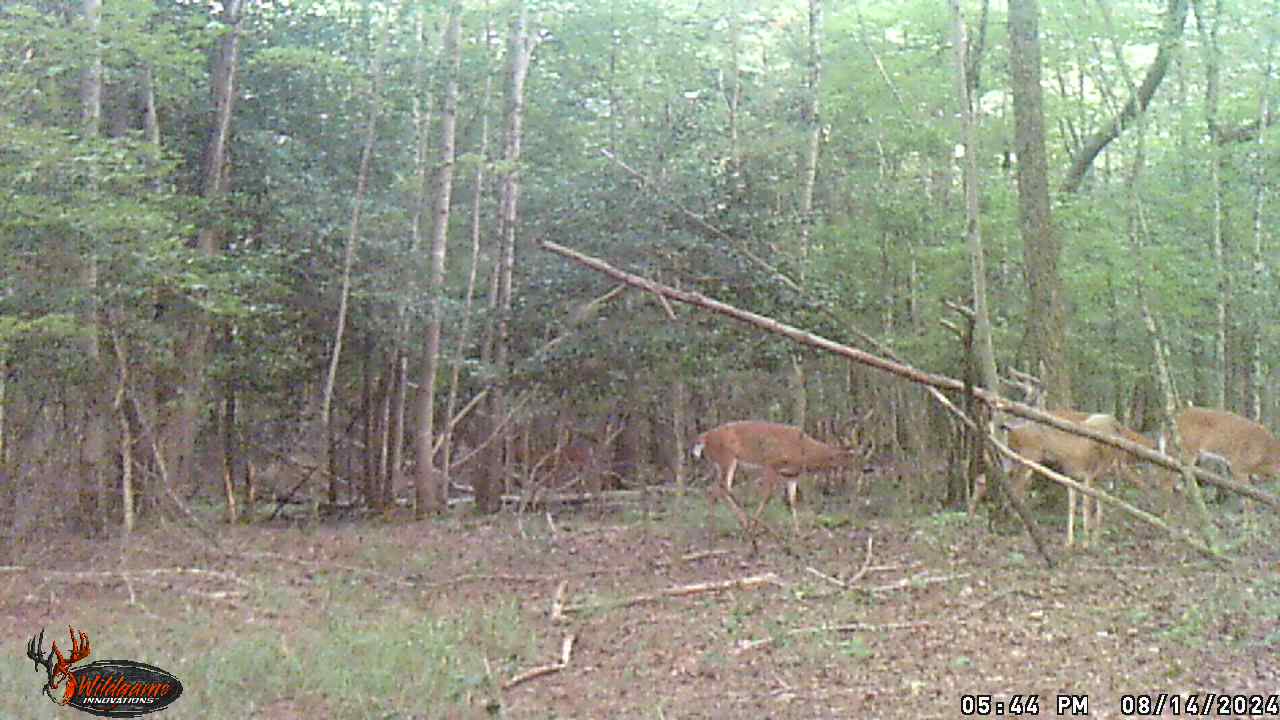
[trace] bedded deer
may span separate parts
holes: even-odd
[[[744,530],[749,532],[751,524],[758,522],[781,477],[788,477],[786,498],[791,510],[793,530],[798,533],[795,505],[796,482],[793,478],[801,473],[847,466],[859,457],[855,450],[830,446],[812,438],[797,427],[764,421],[737,421],[727,423],[699,435],[690,449],[694,457],[701,458],[704,454],[716,465],[718,477],[709,490],[709,509],[713,514],[716,502],[723,497],[735,512]],[[759,505],[750,519],[731,493],[735,473],[739,466],[764,469],[764,493]]]
[[[1136,481],[1129,468],[1141,460],[1121,449],[1042,424],[1029,421],[1009,428],[1008,445],[1015,452],[1038,463],[1056,465],[1065,474],[1090,487],[1094,479],[1118,469]],[[1156,443],[1126,427],[1110,414],[1092,414],[1071,410],[1059,410],[1049,413],[1057,418],[1088,427],[1096,431],[1122,437],[1132,442],[1154,448]],[[1083,543],[1086,548],[1101,522],[1102,510],[1097,500],[1085,494],[1081,503]],[[1032,474],[1032,468],[1023,466],[1012,476],[1011,489],[1019,498],[1024,497]],[[1074,545],[1074,522],[1077,491],[1068,487],[1068,516],[1066,546]]]

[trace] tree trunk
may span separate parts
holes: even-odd
[[[1209,404],[1217,408],[1226,408],[1229,365],[1227,335],[1228,312],[1231,284],[1226,265],[1223,225],[1223,206],[1224,186],[1222,173],[1225,162],[1225,151],[1218,142],[1219,132],[1217,117],[1219,106],[1221,55],[1218,39],[1221,5],[1220,1],[1215,4],[1212,17],[1204,17],[1202,2],[1195,3],[1195,14],[1205,70],[1205,122],[1210,142],[1210,168],[1211,226],[1209,242],[1217,288],[1215,307],[1213,354],[1211,372],[1213,377],[1209,385]]]
[[[214,52],[210,81],[213,116],[210,131],[201,156],[200,195],[214,207],[229,190],[228,145],[236,95],[239,47],[244,0],[227,0],[222,7],[223,21],[229,30],[222,36]],[[192,303],[181,312],[178,322],[186,327],[187,340],[179,345],[177,363],[181,373],[173,425],[164,431],[171,437],[164,444],[168,457],[163,459],[170,478],[191,482],[195,480],[193,459],[197,426],[205,396],[204,376],[210,325],[209,315]],[[208,258],[217,255],[222,247],[222,228],[212,222],[197,231],[197,249]]]
[[[106,465],[106,432],[108,403],[100,382],[92,381],[86,384],[83,411],[83,439],[81,443],[81,481],[79,515],[85,532],[91,534],[100,531],[109,493],[109,483]],[[101,16],[101,0],[82,0],[82,10],[91,47],[91,56],[80,78],[81,125],[85,139],[92,141],[100,134],[102,98],[103,68],[99,39]],[[97,378],[103,370],[99,348],[101,328],[98,303],[99,291],[97,251],[90,249],[80,269],[80,280],[87,298],[81,321],[86,329],[82,349],[90,378]]]
[[[988,308],[984,252],[979,215],[976,125],[974,99],[970,94],[970,62],[967,51],[968,45],[967,33],[958,0],[952,0],[952,11],[954,20],[953,41],[956,46],[957,79],[961,120],[961,142],[964,147],[963,171],[966,214],[966,239],[971,270],[974,319],[973,342],[978,364],[978,379],[982,386],[994,391],[998,389],[998,378],[996,369]]]
[[[414,33],[416,39],[412,104],[415,156],[414,164],[415,192],[410,224],[411,239],[407,257],[417,257],[421,247],[423,216],[426,210],[427,172],[430,149],[430,134],[434,95],[430,91],[426,58],[427,42],[424,17],[425,9],[420,9],[414,15]],[[390,468],[384,479],[382,498],[389,504],[394,496],[395,488],[400,485],[404,468],[405,432],[407,409],[409,320],[407,294],[402,294],[397,302],[397,319],[394,360],[397,379],[390,444]]]
[[[333,455],[335,442],[332,426],[332,406],[337,373],[342,351],[348,314],[352,272],[358,245],[361,217],[376,136],[376,127],[381,108],[382,64],[388,40],[391,21],[384,18],[380,42],[373,60],[367,124],[365,129],[342,271],[339,302],[332,350],[323,393],[320,423],[322,441],[328,455],[331,472],[328,493],[329,505],[336,503],[338,475],[332,472],[335,468]]]
[[[482,215],[489,147],[489,110],[492,93],[493,77],[488,62],[492,52],[490,45],[491,25],[487,18],[483,31],[486,51],[485,84],[479,111],[481,121],[478,155],[473,181],[473,192],[471,206],[471,251],[461,327],[458,334],[457,353],[451,365],[451,376],[445,415],[449,424],[446,428],[442,452],[442,467],[450,468],[453,461],[454,427],[456,406],[460,388],[462,355],[470,344],[474,307],[474,301],[482,249]]]
[[[1070,407],[1071,389],[1066,350],[1066,324],[1063,283],[1058,271],[1061,246],[1052,225],[1048,192],[1048,174],[1044,135],[1040,48],[1038,34],[1039,0],[1010,0],[1008,14],[1010,45],[1010,69],[1015,119],[1015,144],[1020,226],[1024,244],[1024,258],[1029,295],[1025,346],[1032,361],[1032,371],[1041,373],[1049,408]]]
[[[506,106],[506,123],[503,160],[504,166],[499,202],[499,234],[501,241],[498,298],[498,317],[494,343],[494,364],[503,379],[495,390],[490,406],[489,431],[496,432],[507,411],[509,403],[507,381],[512,299],[512,285],[515,257],[516,224],[518,220],[519,168],[523,135],[524,89],[532,54],[533,44],[527,33],[527,9],[523,0],[517,0],[508,43],[508,72]],[[507,463],[505,450],[508,442],[492,443],[489,472],[478,474],[475,483],[477,509],[484,513],[498,510],[500,498],[496,479],[507,475]]]
[[[1267,272],[1265,257],[1267,228],[1265,220],[1265,212],[1268,196],[1267,157],[1265,143],[1265,133],[1259,131],[1254,162],[1254,191],[1252,265],[1250,288],[1251,301],[1249,326],[1250,382],[1246,395],[1248,415],[1255,421],[1262,422],[1262,401],[1265,379],[1262,347],[1264,328],[1261,318],[1265,305],[1263,288]],[[1270,81],[1273,67],[1272,57],[1275,41],[1274,36],[1268,46],[1267,59],[1260,93],[1259,110],[1259,128],[1265,127],[1270,111],[1269,92],[1272,86]]]
[[[428,513],[439,513],[445,511],[447,500],[448,470],[445,466],[436,471],[433,455],[436,375],[439,367],[443,307],[442,303],[455,154],[455,138],[460,50],[460,7],[451,4],[442,49],[448,67],[441,80],[442,111],[438,169],[434,181],[433,223],[429,277],[430,316],[425,340],[423,373],[418,392],[417,433],[415,443],[416,458],[415,517],[421,519]]]
[[[809,49],[805,106],[802,119],[808,130],[806,150],[803,158],[802,187],[800,208],[801,234],[801,245],[800,249],[801,267],[800,281],[802,285],[806,274],[811,231],[814,225],[814,198],[822,131],[820,112],[820,86],[822,75],[822,59],[821,44],[823,29],[823,17],[822,0],[809,0],[809,22],[808,31]]]

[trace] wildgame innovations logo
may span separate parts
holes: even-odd
[[[34,662],[36,671],[44,667],[48,678],[42,690],[54,704],[70,706],[94,715],[112,718],[130,718],[162,710],[178,699],[183,689],[181,682],[170,673],[152,665],[130,660],[100,660],[78,668],[71,666],[90,655],[91,649],[88,635],[69,627],[71,646],[66,657],[54,641],[47,656],[43,654],[43,629],[28,642],[27,657]],[[64,689],[60,697],[56,694],[59,689]]]

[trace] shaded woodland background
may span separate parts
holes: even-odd
[[[873,471],[915,478],[915,501],[931,508],[961,500],[943,477],[955,462],[956,430],[917,388],[707,315],[623,290],[536,247],[542,238],[578,248],[645,275],[865,348],[869,336],[920,368],[962,377],[968,357],[947,303],[974,304],[961,161],[973,160],[988,312],[997,364],[1043,376],[1057,404],[1113,413],[1144,431],[1162,422],[1151,347],[1134,286],[1140,280],[1183,399],[1274,422],[1275,256],[1274,43],[1280,32],[1274,5],[1213,0],[1132,3],[1010,2],[1032,25],[1023,54],[1013,57],[1005,9],[975,2],[666,2],[662,0],[416,2],[6,2],[0,11],[0,506],[6,538],[26,537],[40,523],[97,534],[163,513],[262,516],[261,500],[385,508],[398,496],[423,516],[464,494],[488,512],[528,485],[597,488],[691,482],[687,440],[721,421],[751,417],[800,424],[817,436],[862,443]],[[1015,122],[1014,101],[1035,89],[1039,130]],[[1044,169],[1039,192],[1017,182],[1035,158]],[[962,141],[962,95],[973,98],[972,140]]]

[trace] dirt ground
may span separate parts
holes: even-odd
[[[1249,535],[1237,532],[1239,512],[1222,513],[1231,562],[1213,562],[1150,528],[1113,515],[1095,548],[1063,553],[1057,516],[1046,519],[1058,566],[1049,570],[1021,532],[992,532],[985,521],[950,512],[898,518],[854,508],[801,513],[801,536],[792,537],[782,512],[769,517],[780,536],[764,535],[754,553],[726,512],[708,531],[702,497],[696,494],[628,507],[593,507],[481,518],[466,513],[427,522],[375,519],[292,526],[219,527],[220,549],[180,527],[141,532],[124,555],[117,544],[68,539],[18,548],[19,562],[0,571],[0,623],[7,628],[9,657],[0,668],[0,686],[36,697],[41,677],[21,655],[19,643],[43,627],[55,629],[70,622],[135,628],[134,648],[152,657],[207,644],[212,653],[236,636],[265,625],[285,643],[343,604],[367,613],[481,617],[499,607],[526,649],[483,659],[483,676],[423,702],[420,710],[355,711],[339,697],[256,689],[255,711],[226,717],[767,718],[957,718],[988,698],[1007,714],[1058,716],[1058,701],[1086,702],[1090,718],[1130,715],[1127,696],[1209,694],[1280,694],[1280,558],[1271,517]],[[188,636],[149,640],[141,626],[159,627],[180,617]],[[217,710],[183,704],[184,698],[163,713],[167,717],[220,717]],[[377,655],[361,661],[364,671],[414,672],[415,661],[382,669]],[[338,577],[362,594],[335,595],[326,580]],[[36,717],[66,717],[46,701]],[[199,686],[209,675],[186,680],[194,699]],[[196,672],[185,654],[174,672]],[[1259,714],[1280,715],[1280,707],[1263,703]],[[19,706],[0,704],[3,718]]]

